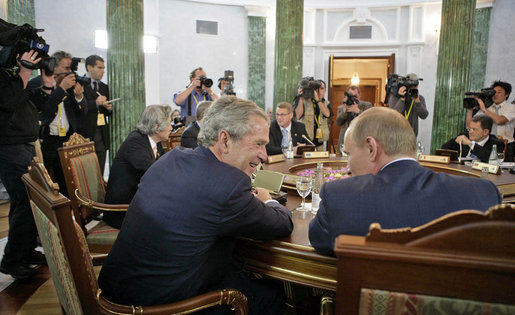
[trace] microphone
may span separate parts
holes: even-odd
[[[306,138],[305,134],[303,134],[302,137],[303,138],[306,140],[312,145],[316,147],[314,143],[307,137]]]

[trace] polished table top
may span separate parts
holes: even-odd
[[[264,242],[242,239],[236,250],[236,256],[245,266],[249,270],[274,278],[293,282],[314,287],[333,291],[336,290],[336,277],[337,261],[335,257],[320,255],[310,246],[308,235],[309,223],[314,216],[309,212],[300,212],[294,209],[300,205],[301,199],[295,190],[288,188],[288,193],[286,207],[292,211],[294,226],[292,234],[288,237],[279,240]],[[304,164],[306,168],[316,167],[316,162],[322,162],[326,164],[346,162],[340,157],[332,157],[321,159],[308,159],[296,158],[273,164],[264,165],[264,169],[288,174],[291,167],[301,168]],[[504,202],[510,202],[515,200],[515,176],[504,170],[500,175],[489,174],[487,178],[504,190]],[[469,166],[454,164],[442,164],[421,162],[421,164],[434,170],[464,176],[481,177],[481,172],[473,169]]]

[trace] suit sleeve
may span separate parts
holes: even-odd
[[[266,150],[268,155],[282,154],[281,142],[277,143],[276,138],[274,135],[273,128],[273,124],[271,124],[269,130],[269,142],[266,146]]]
[[[251,193],[250,179],[246,178],[242,178],[234,187],[228,196],[225,209],[221,214],[221,236],[226,237],[226,236],[235,237],[241,236],[259,240],[272,240],[288,236],[293,231],[293,223],[291,219],[291,212],[285,207],[276,202],[263,203]]]
[[[334,238],[331,233],[329,224],[330,220],[329,216],[329,212],[326,206],[325,200],[327,200],[325,193],[324,185],[321,192],[321,201],[319,209],[314,219],[310,222],[309,229],[309,239],[311,244],[315,249],[319,253],[327,255],[332,255],[334,247]]]
[[[153,164],[155,160],[147,153],[147,149],[145,141],[146,139],[140,137],[134,139],[127,144],[126,158],[127,160],[133,168],[143,173]]]
[[[305,139],[308,138],[311,142],[312,140],[307,133],[305,126],[303,123],[299,123],[302,125],[299,125],[300,137],[301,137],[299,142],[302,143],[312,145]],[[303,135],[307,138],[302,137]]]

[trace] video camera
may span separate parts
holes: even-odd
[[[42,69],[48,75],[52,75],[56,64],[56,59],[48,56],[49,47],[43,38],[37,35],[37,32],[45,31],[42,29],[34,29],[31,25],[27,24],[20,26],[10,23],[0,19],[0,68],[12,68],[16,66],[18,61],[25,67],[29,69]],[[26,52],[30,51],[31,49],[38,52],[38,57],[42,58],[39,63],[32,63],[26,60],[19,60],[19,56]]]
[[[236,95],[236,92],[235,94],[233,86],[234,78],[234,72],[231,70],[227,70],[225,71],[224,72],[224,77],[220,78],[218,87],[221,89],[221,85],[222,81],[226,81],[229,83],[225,85],[223,92],[224,95]]]
[[[479,104],[476,98],[476,97],[481,99],[484,103],[486,108],[493,104],[493,99],[491,98],[495,95],[496,91],[492,88],[484,88],[479,91],[473,91],[467,92],[465,93],[466,97],[463,100],[463,107],[467,109],[471,109],[475,108],[479,106]]]
[[[213,83],[212,79],[210,79],[204,76],[200,76],[199,78],[200,82],[200,86],[197,86],[197,88],[201,88],[202,86],[203,85],[208,88],[210,88],[213,84]]]
[[[86,62],[84,58],[77,57],[73,57],[70,66],[71,72],[67,74],[75,74],[76,82],[83,86],[91,84],[91,78],[87,77],[80,77],[76,72],[78,69],[78,64],[82,62]]]
[[[355,96],[353,94],[346,92],[344,94],[347,98],[347,100],[342,102],[342,103],[351,106],[349,105],[354,105],[355,103],[359,104],[359,100],[355,98]]]
[[[414,80],[406,77],[400,76],[396,74],[389,74],[386,87],[385,85],[386,92],[385,103],[387,105],[390,95],[394,95],[400,97],[398,93],[399,89],[403,86],[406,87],[406,97],[414,99],[418,97],[419,93],[418,89],[414,87],[419,86],[419,80],[423,80],[422,78]]]
[[[304,77],[300,82],[299,84],[302,89],[302,94],[303,98],[309,98],[313,99],[314,97],[314,91],[319,89],[321,87],[321,83],[310,76],[306,77]]]

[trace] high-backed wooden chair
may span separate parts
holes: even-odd
[[[503,152],[505,156],[506,154],[508,143],[508,139],[505,139],[501,136],[497,136],[499,140],[503,141],[504,145],[504,149]],[[506,156],[505,157],[506,159]]]
[[[181,138],[182,134],[186,128],[186,126],[183,126],[175,131],[170,133],[167,141],[163,141],[162,144],[164,151],[167,152],[171,150],[177,146],[180,146],[181,142]]]
[[[239,314],[246,314],[248,307],[246,297],[239,291],[232,289],[226,289],[214,291],[186,300],[170,304],[147,307],[115,304],[105,299],[98,285],[92,264],[92,260],[81,227],[72,218],[70,200],[59,193],[57,185],[52,183],[49,176],[41,163],[33,162],[28,174],[24,174],[22,178],[27,189],[33,213],[57,294],[62,308],[66,314],[174,314],[178,313],[185,314],[194,312],[218,305],[228,305]]]
[[[421,227],[390,230],[382,230],[377,222],[371,225],[369,234],[365,237],[341,235],[336,239],[335,252],[338,257],[338,279],[336,303],[336,314],[485,314],[481,310],[491,311],[487,314],[515,314],[515,207],[508,205],[500,205],[492,208],[485,213],[471,210],[460,211],[444,216]]]
[[[58,151],[61,164],[75,219],[82,228],[92,252],[108,253],[118,234],[119,230],[109,226],[105,222],[101,221],[89,230],[85,226],[99,215],[101,211],[127,211],[128,204],[118,205],[103,204],[106,190],[106,183],[102,176],[94,146],[94,142],[91,142],[75,132],[70,138]]]

